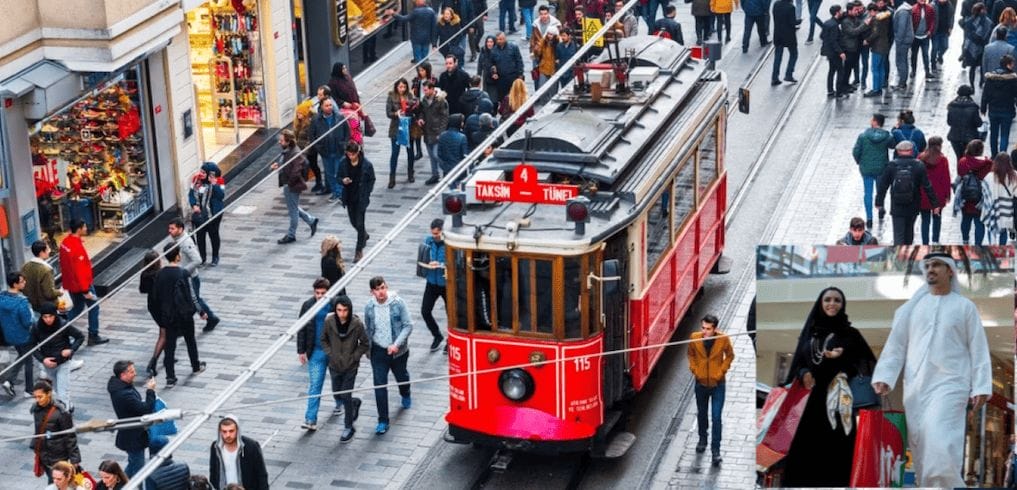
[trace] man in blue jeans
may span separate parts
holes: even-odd
[[[412,12],[406,15],[395,14],[395,18],[402,22],[410,22],[410,40],[413,56],[413,64],[428,58],[430,47],[436,46],[437,38],[437,24],[438,16],[432,8],[426,4],[426,0],[414,0],[415,7]],[[395,11],[388,8],[383,14],[388,15],[393,15]]]
[[[201,309],[206,315],[206,324],[202,330],[207,333],[213,330],[218,324],[220,320],[210,308],[200,295],[201,284],[198,267],[200,263],[200,256],[195,243],[186,233],[185,224],[181,218],[173,218],[168,225],[168,233],[175,244],[180,247],[181,260],[180,267],[187,270],[191,278],[193,293]]]
[[[156,378],[150,378],[145,382],[146,394],[144,401],[133,385],[137,373],[134,363],[128,360],[119,360],[114,363],[113,374],[108,381],[107,388],[117,418],[124,419],[144,416],[155,412],[156,396]],[[127,429],[121,429],[117,431],[115,446],[127,453],[128,463],[124,471],[128,476],[132,476],[140,470],[145,464],[145,451],[149,445],[148,430],[145,426]]]
[[[720,446],[722,431],[722,413],[725,395],[725,376],[734,358],[734,352],[729,337],[717,332],[718,318],[713,315],[706,315],[701,322],[701,331],[692,334],[688,350],[689,368],[695,378],[695,392],[697,407],[698,431],[699,438],[696,448],[696,453],[704,453],[707,446],[708,428],[712,417],[712,431],[711,444],[712,462],[715,467],[721,463]]]
[[[365,307],[365,321],[367,334],[371,341],[370,356],[373,374],[373,382],[376,387],[388,384],[388,375],[391,370],[399,386],[402,407],[408,410],[411,406],[411,396],[407,366],[408,356],[408,339],[412,331],[413,325],[408,309],[404,301],[393,293],[390,297],[384,277],[376,276],[369,281],[372,297]],[[385,434],[389,428],[388,391],[385,387],[375,388],[376,403],[378,411],[377,435]]]
[[[337,180],[338,167],[350,134],[348,124],[336,109],[334,99],[328,98],[321,102],[319,112],[312,121],[311,130],[311,141],[318,141],[314,145],[317,152],[322,159],[326,185],[331,191],[331,196],[328,200],[329,204],[341,201],[342,187]]]
[[[321,400],[320,396],[328,368],[329,359],[324,349],[321,341],[326,318],[332,311],[335,301],[328,301],[317,310],[313,319],[305,324],[297,334],[297,349],[299,362],[308,367],[309,380],[307,405],[302,428],[309,431],[315,431],[317,427],[317,418]],[[305,301],[301,306],[298,316],[302,316],[310,310],[319,300],[325,296],[331,284],[328,279],[320,277],[313,282],[313,296]],[[336,404],[332,414],[337,416],[342,411],[338,394],[334,396]],[[339,391],[339,388],[334,381],[332,387],[333,392]]]

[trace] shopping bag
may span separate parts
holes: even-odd
[[[904,466],[906,461],[907,433],[904,411],[864,409],[859,411],[850,483],[851,487],[902,487],[904,475]]]
[[[167,420],[167,421],[150,425],[148,430],[150,438],[153,439],[163,436],[167,436],[177,434],[178,430],[174,420]],[[168,408],[165,401],[157,396],[154,408],[156,413]]]
[[[777,397],[784,397],[777,407],[771,406],[771,410],[776,410],[766,431],[757,445],[756,462],[758,471],[765,472],[772,466],[784,458],[787,454],[802,417],[810,392],[800,381],[795,380],[789,388],[774,388],[768,397],[768,403],[771,396],[776,398],[772,404],[777,405]],[[783,390],[787,392],[782,395],[778,390]]]
[[[66,312],[73,308],[74,304],[70,292],[66,290],[61,290],[61,296],[57,300],[56,306],[59,312]]]
[[[410,127],[412,120],[409,116],[399,116],[399,124],[396,137],[396,144],[402,146],[409,146],[410,142]]]

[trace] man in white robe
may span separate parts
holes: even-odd
[[[912,452],[918,487],[964,487],[962,472],[966,409],[970,401],[971,410],[979,410],[992,393],[991,364],[986,336],[975,303],[960,295],[955,262],[948,254],[930,253],[923,259],[922,268],[926,283],[913,297],[896,311],[891,331],[872,376],[872,384],[877,394],[886,394],[894,388],[903,367],[903,401],[907,422],[908,442]]]

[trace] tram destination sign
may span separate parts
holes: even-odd
[[[562,184],[548,184],[537,182],[537,170],[532,165],[520,164],[513,170],[513,178],[512,182],[500,181],[476,181],[475,186],[475,197],[477,201],[515,202],[565,205],[568,200],[578,197],[579,193],[579,186]]]

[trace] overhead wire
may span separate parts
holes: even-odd
[[[325,392],[314,395],[304,395],[216,408],[216,413],[229,413],[257,408],[301,402],[311,399],[331,397],[390,388],[415,385],[502,372],[514,369],[537,368],[552,364],[564,364],[578,359],[601,358],[622,354],[673,347],[710,340],[706,338],[671,341],[613,350],[567,356],[554,359],[548,359],[460,372],[420,378],[414,380]],[[67,430],[41,434],[0,438],[0,443],[17,442],[37,438],[49,438],[60,435],[81,432],[104,431],[140,427],[186,417],[203,415],[205,411],[173,409],[143,416],[108,420],[95,419]],[[723,333],[728,338],[751,335],[750,331],[749,332]]]

